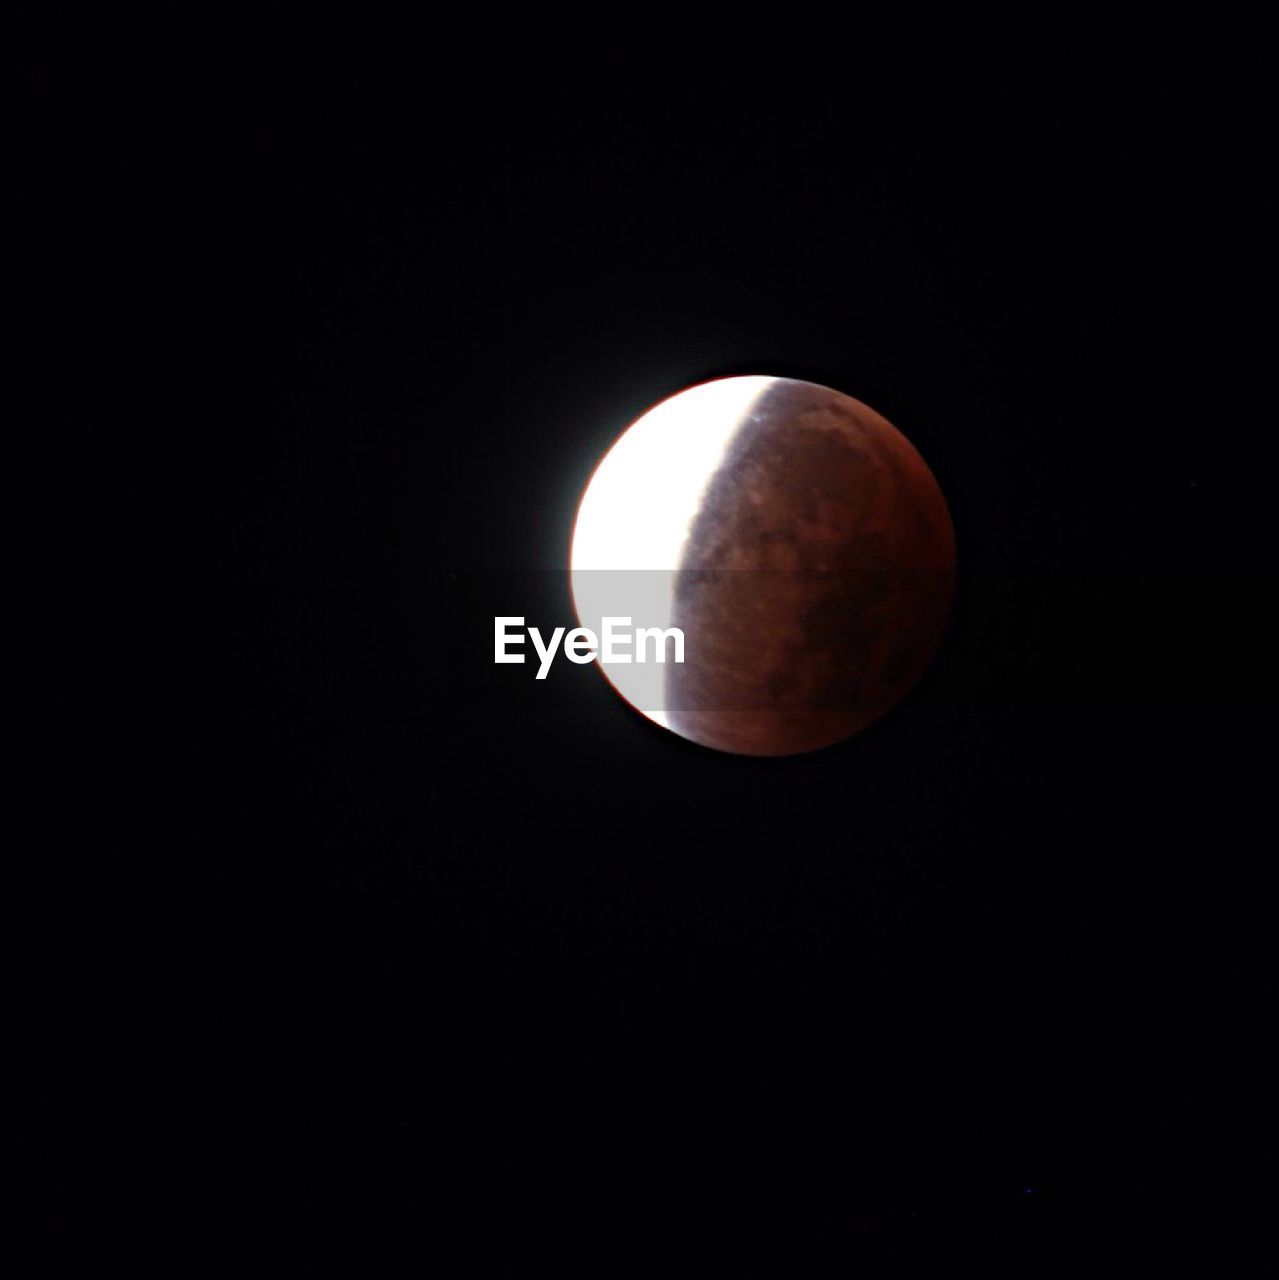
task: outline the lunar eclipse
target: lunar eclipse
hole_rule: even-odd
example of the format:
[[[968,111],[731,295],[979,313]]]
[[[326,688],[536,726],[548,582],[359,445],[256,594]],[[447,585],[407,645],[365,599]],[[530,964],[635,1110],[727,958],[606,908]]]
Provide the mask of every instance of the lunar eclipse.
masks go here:
[[[784,756],[820,749],[850,737],[891,709],[923,674],[942,641],[952,603],[956,543],[947,504],[928,465],[901,432],[867,405],[834,389],[795,379],[751,376],[700,383],[660,403],[624,432],[593,474],[579,507],[569,556],[574,603],[580,623],[597,628],[606,613],[637,615],[647,623],[680,628],[687,640],[685,662],[658,668],[603,666],[621,697],[654,721],[699,745],[747,756]]]

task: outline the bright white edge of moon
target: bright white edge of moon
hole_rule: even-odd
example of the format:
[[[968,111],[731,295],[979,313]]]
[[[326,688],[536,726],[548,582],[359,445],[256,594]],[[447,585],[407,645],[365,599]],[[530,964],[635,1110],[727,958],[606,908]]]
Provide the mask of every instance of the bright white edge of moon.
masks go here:
[[[601,634],[604,616],[630,616],[635,627],[668,627],[672,624],[675,575],[703,495],[739,429],[746,423],[761,395],[777,378],[745,375],[695,385],[657,404],[633,423],[606,454],[590,480],[578,510],[570,552],[571,589],[579,623]],[[664,666],[651,661],[644,663],[599,662],[620,695],[657,724],[670,728],[663,706]]]

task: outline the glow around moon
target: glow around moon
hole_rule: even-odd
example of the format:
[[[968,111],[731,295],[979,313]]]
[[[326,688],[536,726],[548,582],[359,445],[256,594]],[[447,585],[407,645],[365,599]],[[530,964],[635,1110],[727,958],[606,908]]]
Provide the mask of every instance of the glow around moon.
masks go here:
[[[579,623],[600,633],[604,617],[629,617],[636,627],[681,627],[687,637],[683,665],[600,662],[604,673],[624,699],[655,722],[703,745],[745,754],[780,755],[815,749],[845,738],[887,710],[922,673],[941,639],[952,593],[954,538],[944,500],[928,467],[900,433],[866,405],[831,389],[795,380],[755,376],[728,378],[697,385],[656,405],[624,432],[597,468],[580,503],[570,553],[572,593]]]

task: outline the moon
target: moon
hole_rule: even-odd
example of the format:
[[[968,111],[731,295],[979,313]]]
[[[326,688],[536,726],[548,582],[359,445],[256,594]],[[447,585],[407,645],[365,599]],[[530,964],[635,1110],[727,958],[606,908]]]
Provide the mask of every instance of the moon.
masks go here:
[[[599,665],[620,696],[657,724],[707,748],[750,756],[785,756],[816,750],[846,740],[891,709],[927,669],[944,637],[954,592],[955,538],[947,503],[928,465],[900,431],[864,403],[823,385],[786,378],[754,376],[719,379],[688,388],[653,407],[623,433],[593,473],[579,505],[570,552],[570,583],[579,624],[600,632],[605,616],[631,618],[635,627],[678,628],[684,635],[684,662],[635,661],[633,654],[601,655]]]

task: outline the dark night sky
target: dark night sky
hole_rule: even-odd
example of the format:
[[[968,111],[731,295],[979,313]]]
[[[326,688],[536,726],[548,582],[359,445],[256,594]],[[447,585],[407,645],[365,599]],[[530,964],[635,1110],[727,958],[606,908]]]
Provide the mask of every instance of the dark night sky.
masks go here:
[[[505,1258],[585,1258],[598,1276],[649,1256],[714,1275],[740,1253],[812,1275],[874,1255],[886,1274],[1081,1274],[1112,1235],[1129,1266],[1171,1247],[1206,1274],[1259,1275],[1275,1260],[1274,974],[1267,879],[1273,654],[1262,612],[1271,588],[1271,404],[1262,387],[1264,172],[1260,39],[1245,27],[887,25],[803,33],[512,29],[496,17],[443,30],[105,31],[103,44],[44,32],[17,56],[22,277],[35,287],[26,342],[56,354],[16,456],[46,517],[29,565],[21,786],[37,810],[20,894],[22,1042],[37,1072],[17,1125],[32,1147],[21,1214],[36,1223],[23,1274],[54,1275],[77,1230],[106,1230],[107,1254],[179,1274],[418,1274],[461,1238],[481,1275]],[[955,516],[961,578],[952,629],[934,669],[891,716],[838,749],[778,762],[718,756],[666,735],[626,709],[592,670],[557,662],[547,683],[490,661],[493,614],[569,624],[563,568],[577,495],[604,450],[637,413],[688,383],[737,371],[804,376],[860,397],[902,427],[933,467]],[[94,404],[76,467],[64,405],[85,390]]]

